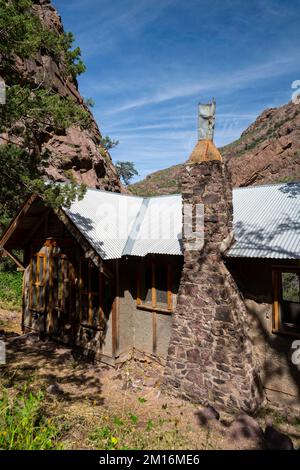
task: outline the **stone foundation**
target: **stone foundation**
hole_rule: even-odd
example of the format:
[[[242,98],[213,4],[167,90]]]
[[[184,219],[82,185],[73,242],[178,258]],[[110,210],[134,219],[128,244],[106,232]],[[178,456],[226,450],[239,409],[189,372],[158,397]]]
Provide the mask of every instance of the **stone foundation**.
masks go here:
[[[193,250],[193,234],[184,233],[183,241],[184,249],[184,266],[180,285],[176,310],[174,314],[171,338],[164,378],[164,386],[174,393],[203,404],[209,404],[228,411],[244,411],[248,413],[255,412],[262,400],[261,388],[251,340],[248,334],[247,311],[234,280],[222,260],[222,253],[232,237],[232,192],[230,182],[225,165],[219,160],[191,164],[187,163],[183,174],[182,187],[184,204],[204,204],[204,242],[201,249]],[[194,209],[193,224],[197,217]]]

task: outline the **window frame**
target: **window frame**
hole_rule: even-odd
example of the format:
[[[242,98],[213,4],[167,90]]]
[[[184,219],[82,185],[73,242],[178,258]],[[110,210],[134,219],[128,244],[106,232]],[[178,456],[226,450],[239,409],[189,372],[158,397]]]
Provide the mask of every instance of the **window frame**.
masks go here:
[[[148,263],[143,260],[138,268],[137,273],[137,286],[136,305],[137,309],[146,311],[163,313],[168,314],[173,314],[175,307],[175,303],[174,301],[176,294],[173,293],[173,282],[172,269],[173,265],[171,261],[163,260],[157,261],[153,256],[150,261],[151,269],[151,305],[142,300],[142,292],[141,269],[145,275],[148,268]],[[166,293],[167,297],[166,308],[163,308],[157,305],[157,297],[156,274],[156,267],[163,263],[166,265],[167,271],[167,289]]]
[[[31,256],[30,263],[30,279],[29,302],[29,310],[37,312],[45,312],[46,306],[46,301],[45,297],[46,291],[46,283],[47,261],[47,257],[46,253],[35,253]],[[40,289],[42,289],[42,306],[33,305],[33,288],[37,289],[36,300],[40,298]],[[40,280],[40,259],[43,259],[43,264],[42,262],[43,270],[42,280]],[[34,259],[36,260],[35,279],[33,279],[33,265]]]
[[[80,320],[80,324],[84,327],[97,330],[101,330],[104,328],[102,326],[104,318],[103,299],[103,290],[104,284],[103,279],[104,273],[89,259],[82,257],[80,258],[79,281],[79,300]],[[94,269],[98,271],[99,278],[99,282],[98,284],[99,288],[97,292],[91,290],[92,284],[91,277],[91,273]],[[88,321],[84,320],[82,315],[83,313],[83,304],[82,299],[83,295],[87,296],[88,300]],[[98,310],[98,320],[96,326],[93,317],[93,301],[95,297],[98,298],[99,303]],[[82,277],[83,267],[82,268],[83,262],[87,263],[88,275],[87,285],[87,289],[82,288],[86,285]]]
[[[283,299],[282,294],[282,273],[295,273],[299,275],[299,283],[300,281],[300,267],[294,266],[273,266],[272,269],[273,300],[272,305],[272,332],[277,334],[281,334],[291,336],[300,337],[300,326],[286,328],[282,322],[282,315],[281,311]]]
[[[53,298],[54,287],[53,283],[54,279],[53,272],[54,264],[54,260],[58,261],[57,262],[57,293],[56,304],[52,306],[55,310],[63,312],[67,310],[65,309],[66,291],[66,286],[71,286],[71,276],[72,266],[66,254],[56,253],[52,253],[49,257],[50,262],[51,284],[51,293]]]

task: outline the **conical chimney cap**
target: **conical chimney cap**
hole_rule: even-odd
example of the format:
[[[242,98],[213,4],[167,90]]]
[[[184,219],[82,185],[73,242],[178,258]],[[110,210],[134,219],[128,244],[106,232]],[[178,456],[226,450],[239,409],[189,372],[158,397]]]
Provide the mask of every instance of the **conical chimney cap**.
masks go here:
[[[189,163],[199,163],[205,161],[209,161],[213,160],[222,161],[222,157],[219,151],[211,140],[199,140],[197,143],[188,160]]]

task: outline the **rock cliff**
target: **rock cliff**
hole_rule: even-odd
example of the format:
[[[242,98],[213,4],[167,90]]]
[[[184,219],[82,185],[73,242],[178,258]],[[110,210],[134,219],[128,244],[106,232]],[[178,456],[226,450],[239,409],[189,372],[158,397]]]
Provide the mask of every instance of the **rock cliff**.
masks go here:
[[[227,146],[222,149],[222,155],[228,160],[228,164],[232,174],[233,182],[234,186],[245,186],[279,182],[283,181],[287,182],[300,180],[300,106],[291,102],[286,105],[280,107],[265,110],[247,130],[243,132],[239,140]]]
[[[69,171],[77,181],[85,183],[87,186],[120,192],[122,188],[109,154],[101,145],[101,133],[90,111],[91,117],[91,124],[88,128],[83,130],[76,127],[71,127],[59,134],[51,128],[45,128],[38,143],[41,157],[44,163],[43,170],[45,176],[51,180],[62,182],[67,181]],[[41,80],[62,96],[71,96],[83,107],[88,110],[83,99],[78,90],[78,85],[75,79],[65,77],[61,64],[57,63],[53,58],[41,52],[37,56],[24,60],[16,59],[15,68],[18,72],[21,81],[32,80],[37,82]],[[59,34],[63,34],[63,26],[60,16],[49,0],[34,0],[34,10],[46,27],[54,30]]]

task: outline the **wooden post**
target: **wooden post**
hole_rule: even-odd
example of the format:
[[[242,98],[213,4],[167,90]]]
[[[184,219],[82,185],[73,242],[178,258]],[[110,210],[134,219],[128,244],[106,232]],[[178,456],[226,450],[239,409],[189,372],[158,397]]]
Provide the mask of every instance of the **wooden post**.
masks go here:
[[[91,261],[88,261],[88,296],[89,314],[89,319],[88,321],[89,325],[93,325],[93,301],[92,290],[91,273],[92,269],[91,268]]]
[[[31,308],[32,302],[32,268],[33,250],[31,245],[30,250],[30,264],[29,283],[29,328],[33,327],[32,326],[32,312]]]
[[[155,263],[153,259],[151,263],[152,273],[152,307],[155,308],[156,308],[157,304],[156,287],[155,286]]]
[[[21,328],[23,333],[24,333],[25,323],[25,314],[26,304],[25,300],[26,288],[26,269],[23,273],[22,284],[22,311]]]
[[[155,267],[155,262],[152,258],[151,266],[152,270],[152,308],[156,308],[157,306],[156,284]],[[157,320],[156,316],[157,314],[154,310],[152,313],[152,329],[153,349],[153,354],[156,355],[157,347]]]
[[[119,260],[115,260],[115,281],[114,279],[115,286],[115,295],[112,308],[112,341],[113,357],[116,358],[118,353],[119,346],[118,329],[119,304]]]
[[[152,325],[153,343],[153,354],[156,355],[157,353],[157,313],[158,312],[154,311],[152,313]]]
[[[69,274],[70,278],[69,293],[70,298],[69,301],[69,320],[71,324],[71,331],[72,345],[74,345],[76,340],[76,321],[77,323],[76,314],[76,302],[75,271],[74,264],[75,266],[74,258],[70,258],[72,259],[72,264],[69,260]]]
[[[79,322],[82,323],[82,259],[83,258],[79,257]]]
[[[53,318],[53,245],[52,241],[49,241],[49,293],[49,297],[48,304],[49,302],[47,314],[49,315],[48,331],[51,335],[53,328],[53,323],[54,325]]]
[[[281,326],[280,323],[280,308],[279,295],[280,283],[279,281],[280,271],[276,269],[273,269],[272,273],[273,291],[273,327],[274,331],[279,331]]]
[[[137,306],[140,306],[142,304],[141,295],[141,273],[143,269],[144,271],[144,266],[142,262],[140,262],[136,273],[136,286],[137,290],[136,295],[136,302]]]
[[[173,307],[173,303],[172,286],[172,267],[170,263],[168,263],[167,268],[167,290],[168,288],[167,295],[167,306],[168,310],[172,311]]]
[[[42,306],[42,310],[45,311],[46,305],[46,280],[47,262],[47,257],[44,253],[42,257],[43,262],[42,281],[40,288],[41,286],[42,288],[42,297],[43,301]],[[40,280],[38,281],[40,282]]]

